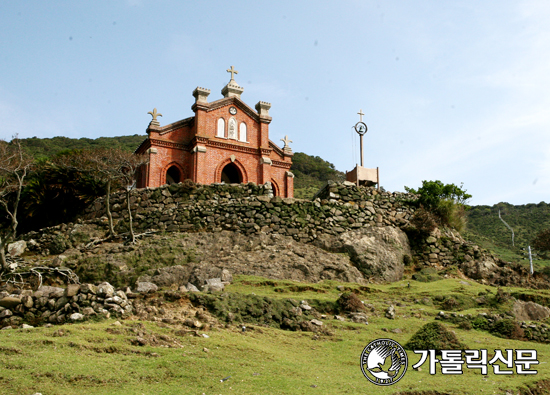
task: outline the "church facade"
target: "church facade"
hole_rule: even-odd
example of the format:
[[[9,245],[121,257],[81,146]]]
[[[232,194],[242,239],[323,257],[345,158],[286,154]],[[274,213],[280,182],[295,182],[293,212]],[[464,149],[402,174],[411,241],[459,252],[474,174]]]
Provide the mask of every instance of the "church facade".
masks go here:
[[[244,183],[253,182],[257,184],[271,183],[274,195],[284,197],[293,197],[293,175],[290,171],[293,153],[288,144],[290,140],[285,136],[283,149],[269,139],[269,125],[272,119],[269,115],[270,103],[259,101],[253,109],[241,100],[241,95],[244,89],[235,82],[234,76],[237,72],[230,66],[231,79],[221,92],[224,98],[208,103],[209,89],[198,87],[192,92],[196,102],[192,105],[193,116],[162,127],[158,121],[156,109],[150,113],[153,118],[147,129],[148,136],[136,150],[135,154],[148,154],[149,163],[143,167],[138,177],[138,187],[156,187],[189,179],[198,184],[225,183]]]

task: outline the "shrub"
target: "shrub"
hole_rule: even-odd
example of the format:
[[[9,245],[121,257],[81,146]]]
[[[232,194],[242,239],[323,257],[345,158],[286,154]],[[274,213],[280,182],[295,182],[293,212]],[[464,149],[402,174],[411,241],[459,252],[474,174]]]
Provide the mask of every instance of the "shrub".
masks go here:
[[[439,352],[442,350],[464,350],[469,348],[466,345],[460,342],[454,333],[448,330],[445,326],[438,322],[432,322],[425,325],[414,334],[404,347],[409,350],[422,350],[433,349]]]
[[[415,232],[417,236],[423,239],[428,237],[437,227],[437,220],[435,216],[431,212],[427,210],[422,206],[416,210],[410,222],[413,227]]]
[[[509,319],[503,319],[495,322],[490,330],[494,334],[501,337],[520,340],[524,338],[524,331],[515,320]]]
[[[472,322],[472,327],[477,330],[488,330],[490,326],[489,322],[488,321],[485,317],[481,316],[477,316]]]
[[[468,320],[463,320],[459,322],[458,327],[465,330],[471,330],[473,327],[472,323]]]
[[[461,232],[465,229],[466,221],[465,211],[467,207],[464,203],[473,196],[466,193],[462,188],[462,183],[459,187],[453,184],[443,184],[440,180],[434,181],[422,181],[422,186],[417,190],[405,186],[406,191],[410,193],[418,194],[419,196],[417,203],[420,208],[423,208],[434,215],[438,224],[451,227]]]
[[[363,304],[359,298],[355,293],[351,292],[344,292],[337,301],[337,305],[339,306],[341,312],[361,312],[365,310],[365,308]]]

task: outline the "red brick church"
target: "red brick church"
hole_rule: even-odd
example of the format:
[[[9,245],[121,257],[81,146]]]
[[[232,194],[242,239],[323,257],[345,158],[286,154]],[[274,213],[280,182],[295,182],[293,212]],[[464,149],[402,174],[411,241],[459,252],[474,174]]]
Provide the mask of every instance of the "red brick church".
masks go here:
[[[283,149],[269,139],[269,125],[272,119],[268,112],[272,104],[261,101],[257,103],[254,110],[241,100],[241,95],[244,89],[235,82],[234,76],[237,72],[230,66],[231,79],[221,92],[224,98],[208,103],[209,89],[198,87],[193,91],[195,102],[191,109],[196,115],[161,127],[156,116],[162,116],[155,111],[149,113],[153,118],[147,129],[148,136],[135,152],[139,154],[145,153],[149,155],[149,164],[142,169],[138,182],[138,187],[156,187],[189,179],[198,184],[225,183],[244,183],[253,182],[260,185],[271,181],[274,195],[284,197],[293,197],[293,175],[290,171],[292,160],[292,151],[288,145],[290,141],[285,135]]]

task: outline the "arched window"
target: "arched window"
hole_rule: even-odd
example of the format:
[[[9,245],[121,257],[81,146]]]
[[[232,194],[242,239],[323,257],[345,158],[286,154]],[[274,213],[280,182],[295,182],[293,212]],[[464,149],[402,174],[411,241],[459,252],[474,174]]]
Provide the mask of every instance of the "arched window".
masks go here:
[[[226,136],[230,139],[234,139],[237,140],[237,123],[235,119],[235,118],[232,117],[229,121],[228,130],[228,136]]]
[[[247,141],[247,127],[245,123],[243,122],[242,122],[239,127],[239,140],[245,142]]]
[[[218,119],[217,128],[217,132],[216,137],[219,137],[224,138],[225,136],[225,122],[223,118],[219,118],[221,119]]]

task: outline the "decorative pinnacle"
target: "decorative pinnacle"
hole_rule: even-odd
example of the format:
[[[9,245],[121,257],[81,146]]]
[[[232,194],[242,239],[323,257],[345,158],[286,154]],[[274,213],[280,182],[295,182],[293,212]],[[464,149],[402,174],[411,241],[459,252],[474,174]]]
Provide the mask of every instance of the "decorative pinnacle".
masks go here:
[[[283,150],[288,149],[290,149],[289,143],[294,142],[291,140],[289,140],[287,135],[286,134],[284,139],[281,139],[279,140],[284,142]]]
[[[226,71],[230,73],[231,73],[231,80],[234,80],[234,74],[238,74],[238,71],[235,70],[233,66],[231,66],[231,68],[227,70]]]
[[[158,113],[156,107],[152,112],[150,111],[149,110],[148,114],[152,115],[152,121],[149,123],[156,125],[160,125],[157,119],[157,116],[162,116],[162,114]]]
[[[360,115],[360,122],[363,122],[363,116],[365,115],[362,111],[362,109],[360,109],[360,111],[356,114]]]

